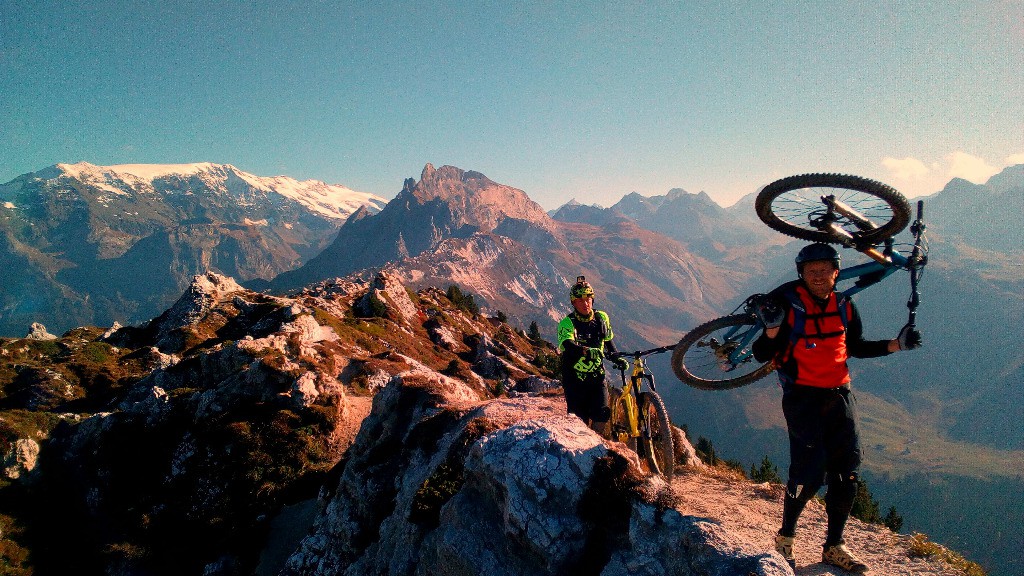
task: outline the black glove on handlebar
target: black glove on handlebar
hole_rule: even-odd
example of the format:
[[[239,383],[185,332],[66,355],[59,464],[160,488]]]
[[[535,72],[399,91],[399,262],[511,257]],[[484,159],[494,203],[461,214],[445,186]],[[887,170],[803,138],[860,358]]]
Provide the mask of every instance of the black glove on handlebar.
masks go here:
[[[906,324],[901,330],[897,338],[898,345],[901,351],[916,349],[923,345],[922,336],[920,332],[915,327],[910,324]]]
[[[613,366],[617,369],[621,371],[626,370],[629,366],[629,362],[625,358],[621,357],[616,357],[612,359]]]

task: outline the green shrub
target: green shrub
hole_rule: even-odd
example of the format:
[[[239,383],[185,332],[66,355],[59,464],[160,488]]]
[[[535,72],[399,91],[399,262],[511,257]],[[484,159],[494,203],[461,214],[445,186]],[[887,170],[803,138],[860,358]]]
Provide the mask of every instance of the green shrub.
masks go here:
[[[535,356],[532,362],[533,365],[539,368],[544,375],[550,377],[558,377],[561,370],[561,361],[559,355],[547,353],[540,351]]]
[[[97,364],[104,364],[111,360],[112,347],[108,344],[101,342],[89,342],[81,349],[81,358]]]
[[[872,524],[882,524],[882,518],[878,501],[874,499],[867,485],[866,481],[859,479],[857,485],[857,490],[853,505],[851,512],[851,516]]]
[[[719,460],[712,442],[708,439],[702,436],[700,436],[695,447],[696,454],[706,465],[714,466],[718,464]]]
[[[57,356],[61,351],[61,347],[57,340],[28,340],[28,346],[32,355],[41,355],[49,357]]]
[[[904,521],[903,517],[896,510],[895,506],[891,506],[887,514],[883,519],[883,524],[894,532],[899,532],[903,525]]]
[[[531,321],[528,332],[527,336],[531,342],[537,344],[541,344],[543,341],[542,336],[540,332],[539,327],[536,321]]]

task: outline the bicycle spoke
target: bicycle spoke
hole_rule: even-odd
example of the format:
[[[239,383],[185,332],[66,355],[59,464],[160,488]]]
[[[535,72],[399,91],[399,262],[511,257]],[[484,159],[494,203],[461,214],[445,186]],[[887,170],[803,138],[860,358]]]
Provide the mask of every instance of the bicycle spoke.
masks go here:
[[[750,344],[761,328],[755,324],[750,316],[740,314],[717,319],[699,326],[685,336],[676,347],[672,359],[672,366],[676,376],[689,385],[707,389],[725,389],[750,383],[766,375],[772,368],[765,363],[755,361],[750,353]]]
[[[826,209],[821,196],[833,196],[838,200],[849,206],[870,220],[877,222],[885,222],[892,219],[892,210],[889,204],[872,195],[857,191],[823,187],[812,187],[791,191],[779,196],[773,203],[773,210],[780,219],[793,225],[802,226],[808,224],[809,207],[824,214]],[[857,230],[854,223],[836,213],[835,217],[840,225],[852,232]]]
[[[899,232],[907,223],[910,211],[908,202],[898,191],[882,183],[855,176],[835,174],[807,174],[784,178],[768,185],[759,192],[754,204],[759,217],[770,227],[790,236],[818,242],[845,243],[852,237],[859,244],[867,244],[882,240]],[[835,202],[825,202],[822,198],[832,198]],[[848,212],[842,206],[848,207]]]

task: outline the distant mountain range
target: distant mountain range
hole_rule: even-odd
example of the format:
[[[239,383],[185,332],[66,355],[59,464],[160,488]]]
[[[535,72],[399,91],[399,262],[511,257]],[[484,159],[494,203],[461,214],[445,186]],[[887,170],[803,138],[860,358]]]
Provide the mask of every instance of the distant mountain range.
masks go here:
[[[297,269],[280,275],[268,285],[275,291],[294,289],[314,281],[387,266],[411,286],[456,284],[475,295],[487,310],[501,311],[525,325],[536,320],[551,334],[555,321],[568,311],[567,289],[577,275],[584,275],[596,286],[598,306],[611,312],[615,329],[633,343],[675,339],[698,318],[708,316],[736,297],[736,287],[746,281],[750,272],[722,269],[671,238],[643,228],[626,217],[606,224],[554,219],[520,190],[493,182],[482,174],[449,166],[426,165],[418,182],[408,178],[401,192],[379,213],[358,212],[348,219],[329,248]]]
[[[209,164],[96,166],[84,163],[57,165],[22,176],[0,186],[0,264],[6,272],[0,295],[0,334],[23,335],[32,321],[42,321],[58,332],[79,325],[109,325],[112,321],[139,322],[159,313],[177,298],[195,275],[214,270],[242,281],[271,277],[298,266],[326,247],[345,218],[361,208],[376,212],[387,202],[381,197],[315,181],[300,182],[286,177],[260,178],[228,165]]]
[[[1007,168],[984,184],[975,184],[959,178],[951,180],[942,191],[926,198],[929,219],[934,219],[937,229],[949,243],[959,243],[980,249],[1006,253],[1024,252],[1024,230],[1019,219],[1024,212],[1024,165],[1015,165]]]

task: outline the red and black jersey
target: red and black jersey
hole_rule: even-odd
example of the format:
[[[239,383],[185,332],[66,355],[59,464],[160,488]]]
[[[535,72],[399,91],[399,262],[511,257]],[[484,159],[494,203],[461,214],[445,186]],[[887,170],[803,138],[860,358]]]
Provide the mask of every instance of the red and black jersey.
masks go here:
[[[847,361],[849,357],[874,357],[888,354],[888,341],[868,341],[863,339],[863,326],[853,301],[834,291],[825,299],[815,298],[801,281],[796,281],[782,286],[772,293],[779,296],[780,303],[787,308],[786,319],[776,337],[770,340],[765,334],[754,343],[754,353],[759,362],[774,358],[782,383],[822,388],[834,388],[849,384],[850,376]]]

